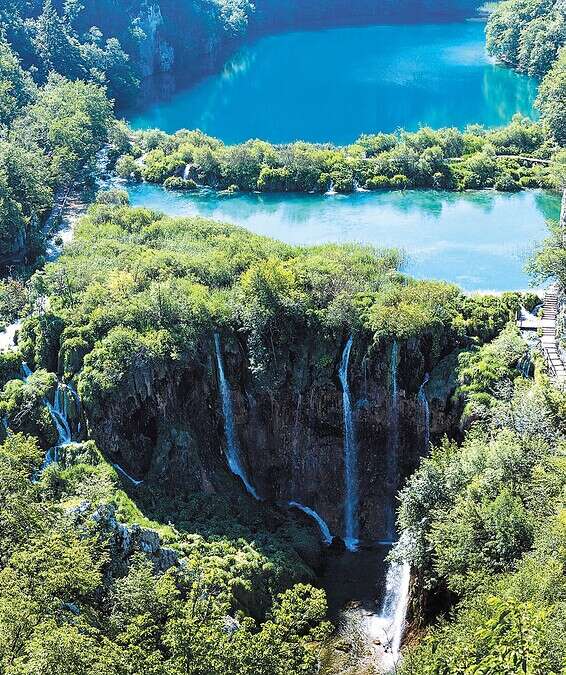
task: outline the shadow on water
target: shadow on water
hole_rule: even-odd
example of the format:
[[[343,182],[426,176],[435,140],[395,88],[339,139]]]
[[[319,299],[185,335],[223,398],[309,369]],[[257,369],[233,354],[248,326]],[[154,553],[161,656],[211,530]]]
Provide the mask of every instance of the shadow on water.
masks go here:
[[[379,612],[383,599],[387,566],[385,559],[390,550],[390,546],[377,545],[373,547],[363,548],[355,552],[330,548],[327,551],[320,577],[321,583],[327,594],[330,618],[336,623],[340,620],[341,612],[350,608],[357,608],[369,613]]]

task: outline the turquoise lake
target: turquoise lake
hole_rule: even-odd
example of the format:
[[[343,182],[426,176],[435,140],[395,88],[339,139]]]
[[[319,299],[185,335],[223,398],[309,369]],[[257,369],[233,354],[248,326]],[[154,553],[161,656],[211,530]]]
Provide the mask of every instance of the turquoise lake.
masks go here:
[[[132,205],[145,206],[172,215],[199,215],[240,225],[256,233],[270,236],[294,244],[316,244],[324,242],[353,242],[402,248],[408,256],[406,271],[419,278],[437,278],[457,283],[467,290],[521,290],[529,288],[529,279],[523,270],[525,261],[535,245],[547,234],[546,219],[559,217],[560,199],[555,195],[540,191],[528,191],[512,194],[485,191],[458,193],[427,190],[421,191],[357,193],[352,195],[258,194],[221,195],[212,191],[193,194],[169,192],[158,186],[143,184],[128,187]]]
[[[412,131],[421,125],[463,127],[472,122],[493,126],[507,123],[516,112],[533,115],[536,81],[490,62],[485,50],[484,24],[478,20],[457,23],[373,26],[289,33],[267,37],[243,48],[228,61],[220,72],[176,93],[167,100],[146,107],[129,116],[135,128],[158,127],[170,132],[183,128],[199,128],[230,143],[259,138],[277,143],[298,140],[344,144],[352,142],[362,133],[393,130],[401,126]]]

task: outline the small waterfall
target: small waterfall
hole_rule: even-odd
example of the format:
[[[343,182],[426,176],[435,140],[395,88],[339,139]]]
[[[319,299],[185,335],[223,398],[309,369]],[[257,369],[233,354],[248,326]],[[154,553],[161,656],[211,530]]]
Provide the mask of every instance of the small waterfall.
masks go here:
[[[337,194],[337,191],[335,190],[333,181],[331,179],[329,186],[329,188],[325,194],[325,195],[332,196]]]
[[[122,475],[128,480],[136,487],[142,484],[144,480],[137,480],[135,479],[129,474],[119,465],[117,463],[113,463],[112,465],[116,470],[118,472]]]
[[[58,461],[59,457],[59,449],[72,443],[72,433],[68,417],[68,409],[67,398],[69,391],[80,402],[78,395],[71,386],[58,381],[53,404],[48,400],[44,398],[44,404],[48,409],[58,434],[57,444],[48,450],[45,456],[41,469],[43,470],[53,463]],[[32,374],[31,370],[26,362],[23,362],[21,367],[26,383]]]
[[[190,173],[192,166],[191,164],[186,164],[186,165],[183,172],[183,178],[184,180],[188,180],[190,176]]]
[[[517,364],[517,368],[520,374],[526,379],[528,379],[530,375],[532,366],[532,362],[530,354],[530,351],[527,351],[521,358]]]
[[[371,638],[381,644],[383,651],[381,656],[382,664],[389,672],[395,672],[400,656],[400,649],[405,627],[409,596],[410,574],[410,566],[406,563],[392,562],[388,568],[385,593],[380,613],[368,619],[368,631]]]
[[[424,430],[423,439],[424,452],[427,453],[430,448],[430,408],[425,388],[429,380],[429,376],[428,372],[425,376],[418,393],[418,400],[421,410]]]
[[[247,477],[240,458],[240,453],[236,437],[231,393],[230,386],[225,377],[223,360],[222,356],[220,338],[219,334],[215,332],[214,339],[218,370],[224,420],[224,428],[226,439],[226,454],[230,470],[242,480],[247,491],[257,500],[259,500],[259,496]]]
[[[343,351],[339,375],[343,393],[344,445],[345,489],[344,514],[345,524],[345,543],[347,548],[352,551],[356,549],[358,541],[357,537],[358,533],[357,513],[358,503],[358,481],[357,450],[350,392],[348,381],[348,368],[350,355],[354,336],[350,336]]]
[[[302,511],[309,516],[314,519],[319,527],[324,542],[329,545],[333,542],[333,537],[327,524],[321,516],[312,509],[301,504],[295,501],[291,501],[287,503],[291,507],[298,509]]]
[[[386,464],[386,482],[385,527],[386,539],[395,540],[395,498],[397,489],[398,477],[399,426],[399,403],[398,382],[399,344],[394,340],[391,350],[389,376],[390,396],[388,420],[389,436]]]
[[[4,331],[0,332],[0,352],[9,351],[15,348],[16,335],[19,331],[21,329],[22,323],[20,320],[7,326]]]

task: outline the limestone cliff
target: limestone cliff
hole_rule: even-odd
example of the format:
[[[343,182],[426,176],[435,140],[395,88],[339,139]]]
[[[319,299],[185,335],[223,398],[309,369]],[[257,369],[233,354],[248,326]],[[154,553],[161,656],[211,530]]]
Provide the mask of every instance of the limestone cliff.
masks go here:
[[[263,499],[281,504],[293,500],[318,511],[336,535],[344,534],[344,453],[342,389],[338,375],[344,343],[307,334],[290,344],[276,347],[275,364],[269,373],[261,377],[251,371],[245,341],[231,334],[221,337],[226,374],[231,388],[237,441],[247,476]],[[240,481],[229,472],[225,456],[226,439],[212,338],[192,361],[154,372],[141,367],[130,374],[119,400],[102,402],[95,408],[86,410],[90,431],[102,450],[136,477],[161,482],[169,492],[244,490]],[[426,418],[419,390],[427,372],[431,375],[426,390],[431,416],[430,430],[433,441],[457,428],[458,411],[451,399],[454,388],[453,355],[434,356],[426,338],[400,344],[397,380],[398,421],[392,419],[391,382],[391,344],[370,345],[369,336],[355,336],[348,370],[357,440],[359,475],[359,529],[361,540],[368,542],[388,537],[387,515],[401,481],[415,469],[420,456],[426,452]],[[394,466],[394,484],[387,480],[392,462]]]

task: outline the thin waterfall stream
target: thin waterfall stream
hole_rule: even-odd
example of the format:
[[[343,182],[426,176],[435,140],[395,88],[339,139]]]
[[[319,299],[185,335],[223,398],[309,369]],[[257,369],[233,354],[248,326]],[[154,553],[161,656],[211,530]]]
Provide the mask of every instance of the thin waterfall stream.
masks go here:
[[[424,452],[427,453],[430,448],[430,407],[427,396],[426,390],[426,386],[428,383],[430,378],[428,373],[426,373],[418,393],[418,400],[421,410],[423,425],[423,444]]]
[[[242,481],[248,493],[252,495],[256,500],[260,499],[255,489],[249,480],[247,476],[241,460],[239,447],[237,442],[232,401],[232,395],[230,387],[225,375],[223,358],[221,348],[221,343],[219,334],[215,332],[214,339],[220,388],[224,421],[224,428],[226,440],[226,455],[229,467],[233,474],[239,477]]]
[[[320,530],[324,542],[329,545],[333,540],[333,536],[327,524],[321,516],[314,510],[295,501],[289,501],[288,505],[293,508],[300,510],[313,519],[317,524]]]
[[[397,489],[398,473],[399,429],[399,403],[398,380],[399,352],[398,342],[394,341],[391,348],[389,375],[390,398],[389,403],[388,419],[389,437],[387,446],[385,483],[386,489],[385,522],[385,536],[387,541],[393,542],[396,536],[395,517],[395,498]]]
[[[358,546],[358,522],[357,518],[358,502],[358,466],[357,449],[350,391],[348,380],[348,369],[351,350],[353,343],[353,336],[350,336],[343,351],[339,373],[339,378],[342,386],[343,396],[344,455],[345,485],[344,515],[345,525],[345,531],[344,542],[349,551],[354,551]]]

